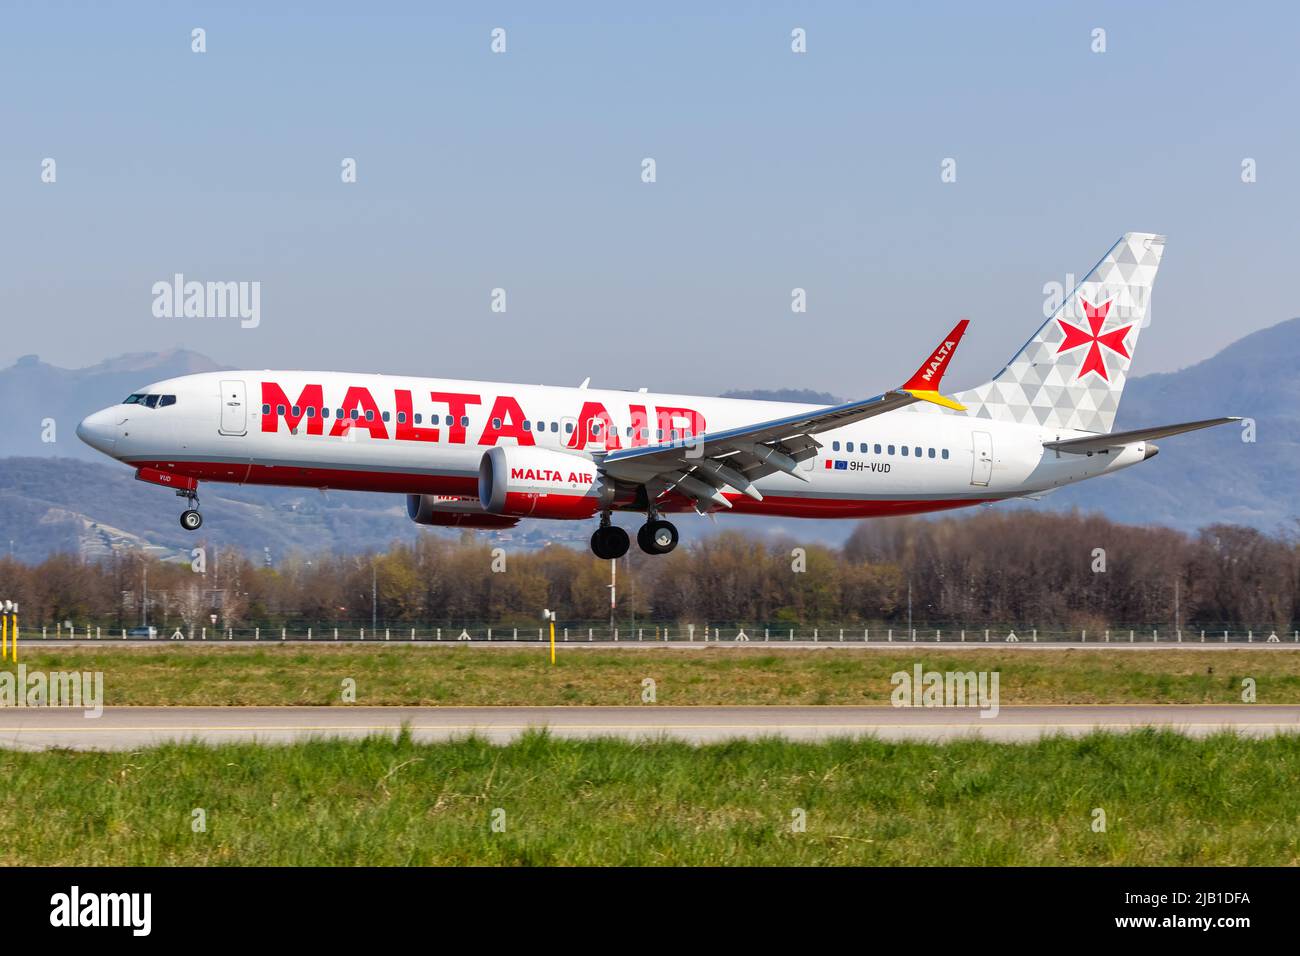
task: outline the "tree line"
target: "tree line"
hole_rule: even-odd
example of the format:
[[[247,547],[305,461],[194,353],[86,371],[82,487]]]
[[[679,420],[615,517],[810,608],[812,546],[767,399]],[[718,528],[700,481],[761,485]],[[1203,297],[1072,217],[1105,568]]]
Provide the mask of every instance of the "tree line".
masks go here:
[[[1191,536],[1168,528],[1119,525],[1099,516],[989,510],[967,518],[891,519],[862,522],[841,548],[727,532],[700,539],[664,557],[646,557],[635,550],[618,563],[616,623],[782,626],[903,626],[938,626],[1090,629],[1152,627],[1214,630],[1218,625],[1290,631],[1300,617],[1300,548],[1295,537],[1218,523]],[[91,561],[72,554],[56,554],[35,565],[0,558],[0,598],[18,601],[27,627],[67,622],[117,628],[147,623],[164,631],[205,627],[426,627],[471,624],[536,627],[545,606],[569,624],[610,621],[610,565],[562,545],[522,552],[467,533],[459,541],[428,533],[382,552],[353,555],[294,555],[270,568],[233,549],[213,549],[192,565],[121,553]]]

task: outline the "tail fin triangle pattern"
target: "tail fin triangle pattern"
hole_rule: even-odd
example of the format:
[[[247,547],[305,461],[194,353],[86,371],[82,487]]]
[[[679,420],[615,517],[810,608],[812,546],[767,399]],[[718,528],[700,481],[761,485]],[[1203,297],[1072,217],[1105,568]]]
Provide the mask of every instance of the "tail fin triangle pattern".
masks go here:
[[[1111,432],[1141,329],[1146,325],[1151,291],[1163,252],[1165,238],[1151,233],[1127,233],[1077,285],[1029,341],[991,382],[953,396],[974,417],[1098,433]]]

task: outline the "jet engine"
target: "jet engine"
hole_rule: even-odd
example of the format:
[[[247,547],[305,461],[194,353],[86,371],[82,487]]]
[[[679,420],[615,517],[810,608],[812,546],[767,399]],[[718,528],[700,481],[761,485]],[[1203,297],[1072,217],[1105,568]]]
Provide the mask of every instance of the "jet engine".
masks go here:
[[[613,491],[599,475],[592,459],[550,449],[526,446],[499,446],[486,451],[481,460],[479,474],[479,502],[486,513],[503,516],[566,519],[582,519],[592,517],[602,506],[606,495]]]
[[[470,529],[503,529],[513,527],[518,523],[518,519],[485,513],[477,498],[457,496],[426,495],[408,494],[406,498],[408,517],[419,525],[458,527]]]

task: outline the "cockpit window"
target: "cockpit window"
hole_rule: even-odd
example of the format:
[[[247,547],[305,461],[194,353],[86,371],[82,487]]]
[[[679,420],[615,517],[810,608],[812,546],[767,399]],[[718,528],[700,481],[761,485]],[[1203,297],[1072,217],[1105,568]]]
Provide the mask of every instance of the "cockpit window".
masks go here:
[[[149,408],[164,407],[176,404],[176,396],[172,394],[165,395],[141,393],[133,393],[124,400],[123,404],[133,404],[144,405]]]

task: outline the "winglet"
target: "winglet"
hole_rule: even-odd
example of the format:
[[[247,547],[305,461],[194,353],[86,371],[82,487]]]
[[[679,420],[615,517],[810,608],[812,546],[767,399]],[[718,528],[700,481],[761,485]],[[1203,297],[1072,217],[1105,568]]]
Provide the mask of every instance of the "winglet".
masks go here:
[[[962,319],[938,346],[927,360],[903,386],[901,390],[920,400],[929,402],[958,411],[964,411],[966,407],[939,393],[939,385],[947,366],[953,355],[969,323],[968,319]]]

